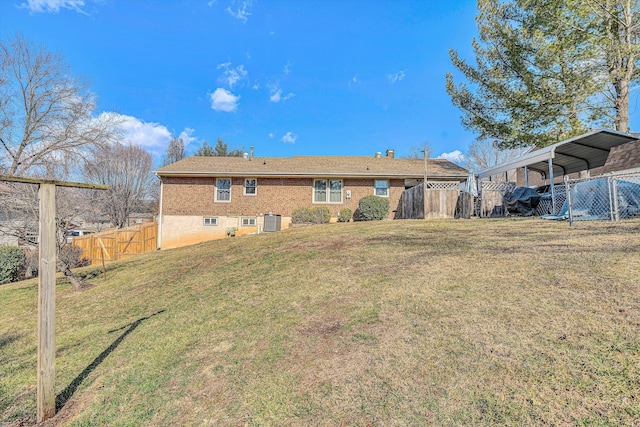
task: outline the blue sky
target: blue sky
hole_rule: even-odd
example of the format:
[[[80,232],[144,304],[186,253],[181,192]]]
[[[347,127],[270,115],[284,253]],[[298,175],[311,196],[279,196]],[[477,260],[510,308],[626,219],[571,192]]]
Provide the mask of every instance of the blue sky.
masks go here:
[[[460,126],[460,112],[452,105],[445,91],[445,72],[454,70],[447,53],[450,48],[458,49],[463,57],[471,57],[471,41],[475,34],[475,0],[444,1],[320,0],[0,0],[0,37],[5,38],[18,32],[28,39],[63,55],[76,76],[88,81],[99,99],[96,115],[107,111],[122,115],[128,140],[142,145],[160,159],[172,134],[184,137],[189,154],[205,139],[213,144],[219,136],[233,148],[254,146],[256,156],[332,155],[370,155],[393,148],[398,156],[408,155],[412,148],[428,141],[436,155],[465,151],[475,136]]]

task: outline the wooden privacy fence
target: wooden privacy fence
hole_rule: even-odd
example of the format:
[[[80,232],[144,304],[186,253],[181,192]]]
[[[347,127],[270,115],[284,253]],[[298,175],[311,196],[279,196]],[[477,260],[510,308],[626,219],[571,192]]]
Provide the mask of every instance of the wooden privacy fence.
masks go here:
[[[73,237],[72,244],[82,248],[83,252],[82,256],[90,260],[92,264],[99,264],[103,261],[112,261],[124,259],[133,256],[157,250],[157,237],[158,227],[156,222],[120,229],[107,231],[83,236]]]
[[[482,218],[493,217],[501,217],[506,216],[506,207],[504,203],[504,197],[505,193],[515,190],[516,184],[513,182],[501,182],[481,181],[479,190],[481,195],[480,215]]]
[[[456,207],[460,193],[460,182],[447,182],[433,181],[427,183],[426,191],[423,183],[404,191],[400,201],[399,208],[395,218],[404,219],[421,219],[454,218],[456,213]]]

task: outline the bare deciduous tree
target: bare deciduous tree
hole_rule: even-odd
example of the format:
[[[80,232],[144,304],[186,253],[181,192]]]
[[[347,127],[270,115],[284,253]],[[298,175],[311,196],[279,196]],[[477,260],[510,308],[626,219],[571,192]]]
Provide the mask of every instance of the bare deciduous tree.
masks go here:
[[[34,45],[17,35],[8,41],[0,41],[0,149],[5,172],[12,175],[43,175],[47,173],[45,163],[55,162],[62,153],[82,156],[83,147],[95,144],[105,144],[114,139],[117,126],[116,115],[104,114],[97,118],[92,115],[95,105],[95,99],[85,83],[71,77],[69,68],[58,55],[50,53],[43,47]]]
[[[185,146],[184,142],[181,138],[173,136],[167,148],[166,154],[164,155],[163,160],[162,166],[166,166],[170,164],[174,163],[185,158],[186,157]]]
[[[125,226],[129,217],[132,213],[145,208],[145,203],[153,196],[154,180],[152,173],[152,155],[137,145],[125,145],[117,143],[98,147],[93,152],[92,158],[85,163],[84,174],[86,179],[90,182],[109,185],[111,190],[96,193],[98,204],[103,213],[109,217],[113,225],[120,228]]]
[[[475,172],[490,168],[499,164],[518,157],[529,151],[531,147],[521,147],[509,149],[501,149],[496,142],[485,140],[477,140],[470,144],[463,166],[469,170]],[[501,175],[498,179],[502,179]]]
[[[78,168],[89,147],[110,143],[117,138],[119,120],[117,115],[107,113],[94,118],[95,98],[86,84],[73,77],[68,66],[59,56],[16,35],[6,40],[0,40],[0,173],[18,176],[37,176],[63,180],[78,178]],[[0,216],[3,220],[0,233],[31,242],[35,247],[38,223],[37,189],[33,185],[8,184],[0,194]],[[58,242],[59,250],[66,243],[65,234],[69,226],[80,218],[86,204],[86,192],[65,191],[58,191],[56,213]],[[72,267],[59,258],[58,267],[68,275]],[[71,280],[76,288],[79,284],[72,275]]]
[[[433,154],[433,150],[428,141],[424,141],[420,146],[414,146],[410,147],[410,153],[404,158],[413,159],[423,159],[425,150],[427,154],[427,158],[431,158]]]

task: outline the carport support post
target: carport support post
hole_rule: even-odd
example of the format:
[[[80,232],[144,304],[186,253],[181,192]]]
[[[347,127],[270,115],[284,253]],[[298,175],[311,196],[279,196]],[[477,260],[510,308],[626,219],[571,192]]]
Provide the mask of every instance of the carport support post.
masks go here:
[[[552,214],[555,215],[556,213],[556,202],[554,184],[554,180],[553,167],[552,158],[548,158],[549,170],[550,184],[552,199],[552,210],[553,208]]]
[[[39,279],[38,284],[39,288],[38,299],[38,364],[37,387],[37,421],[41,422],[55,416],[55,283],[56,261],[55,184],[41,183],[39,187],[39,207],[40,211],[39,226]]]
[[[529,187],[529,173],[528,166],[526,166],[524,167],[525,179],[525,186],[528,187]]]

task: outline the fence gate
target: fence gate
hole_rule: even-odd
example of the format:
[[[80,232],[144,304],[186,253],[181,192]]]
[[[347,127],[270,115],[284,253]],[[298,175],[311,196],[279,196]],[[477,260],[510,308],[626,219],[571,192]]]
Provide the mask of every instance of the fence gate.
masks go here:
[[[460,183],[455,181],[453,182],[433,182],[427,182],[425,194],[424,206],[425,212],[424,217],[427,219],[433,219],[454,218],[460,190]]]
[[[110,261],[122,259],[152,251],[157,250],[157,233],[158,227],[156,222],[154,222],[130,227],[82,236],[74,237],[72,241],[72,245],[81,247],[84,250],[82,256],[90,260],[92,264],[98,264],[103,261]]]
[[[481,181],[480,186],[481,201],[480,206],[480,215],[482,218],[493,217],[502,217],[506,216],[506,207],[504,203],[504,197],[505,193],[514,190],[517,185],[513,182],[503,182]]]

